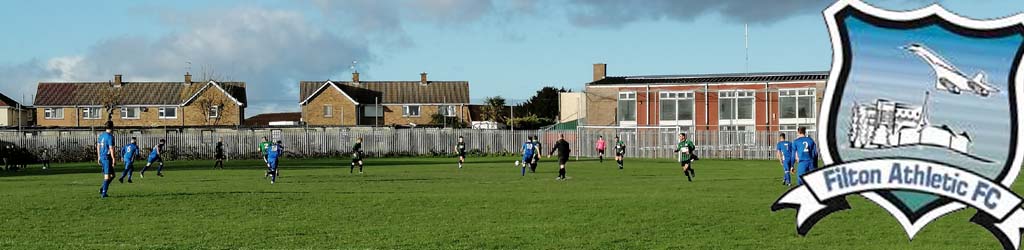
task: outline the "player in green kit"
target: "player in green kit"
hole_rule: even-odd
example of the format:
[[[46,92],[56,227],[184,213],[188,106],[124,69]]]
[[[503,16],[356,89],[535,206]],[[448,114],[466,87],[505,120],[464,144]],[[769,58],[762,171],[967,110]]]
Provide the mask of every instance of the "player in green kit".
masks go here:
[[[692,182],[692,178],[696,176],[695,175],[692,165],[693,160],[694,161],[698,159],[694,153],[695,145],[692,141],[687,140],[687,137],[685,133],[680,133],[679,138],[679,142],[675,151],[679,153],[679,157],[678,159],[682,167],[683,173],[687,176],[688,180]]]
[[[258,149],[262,156],[265,162],[267,168],[267,172],[265,174],[265,178],[268,178],[270,175],[270,168],[271,168],[270,164],[268,160],[268,151],[272,145],[272,144],[268,139],[268,138],[264,136],[262,142],[258,144]]]

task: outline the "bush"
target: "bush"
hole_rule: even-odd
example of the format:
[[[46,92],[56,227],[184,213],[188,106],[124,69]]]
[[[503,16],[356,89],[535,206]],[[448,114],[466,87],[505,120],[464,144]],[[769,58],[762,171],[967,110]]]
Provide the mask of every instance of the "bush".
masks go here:
[[[509,120],[509,124],[518,129],[538,129],[550,125],[555,124],[555,121],[553,119],[545,118],[540,118],[535,115],[530,115],[523,117],[517,117]]]

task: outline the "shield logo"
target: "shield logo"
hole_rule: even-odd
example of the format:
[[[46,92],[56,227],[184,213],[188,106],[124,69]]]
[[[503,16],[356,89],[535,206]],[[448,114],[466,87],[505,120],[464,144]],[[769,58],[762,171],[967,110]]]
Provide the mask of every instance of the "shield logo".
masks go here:
[[[903,227],[911,240],[925,226],[943,215],[969,207],[978,208],[979,213],[971,220],[991,230],[1007,249],[1018,249],[1020,245],[1019,225],[1024,224],[1024,212],[1018,213],[1020,202],[1009,190],[1020,170],[1023,155],[1020,107],[1022,73],[1021,60],[1024,53],[1024,16],[1020,15],[996,20],[972,20],[952,13],[937,5],[913,11],[898,12],[881,9],[857,0],[841,0],[824,11],[833,47],[833,62],[819,117],[821,154],[825,166],[803,176],[806,188],[799,187],[789,191],[773,205],[773,209],[798,208],[798,232],[805,234],[813,224],[831,212],[849,208],[843,197],[850,194],[859,194],[886,209]],[[1005,199],[977,202],[992,186]]]

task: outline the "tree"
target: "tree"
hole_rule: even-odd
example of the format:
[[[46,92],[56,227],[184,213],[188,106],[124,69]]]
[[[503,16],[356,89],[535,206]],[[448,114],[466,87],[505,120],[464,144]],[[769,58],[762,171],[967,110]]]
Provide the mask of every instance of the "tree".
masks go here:
[[[506,120],[507,115],[504,111],[506,106],[506,99],[500,96],[486,97],[484,101],[485,105],[482,109],[482,118],[488,121],[504,123],[507,119]]]
[[[468,127],[465,121],[458,117],[447,117],[439,113],[434,113],[431,117],[431,124],[438,125],[449,128],[464,128]]]
[[[552,120],[557,120],[559,113],[559,93],[570,92],[570,91],[564,88],[558,88],[547,86],[537,91],[536,94],[527,101],[521,105],[523,110],[528,114],[537,116],[539,118],[546,118]]]
[[[114,87],[112,86],[108,88],[103,88],[100,94],[100,100],[102,107],[106,110],[107,114],[107,121],[112,121],[113,114],[115,110],[119,107],[120,103],[119,102],[121,91],[121,87]],[[74,112],[81,112],[79,109]]]

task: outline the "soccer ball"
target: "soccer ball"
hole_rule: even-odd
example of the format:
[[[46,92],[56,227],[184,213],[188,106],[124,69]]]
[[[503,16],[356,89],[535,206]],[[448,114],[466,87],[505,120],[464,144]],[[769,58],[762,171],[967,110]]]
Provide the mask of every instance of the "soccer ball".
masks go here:
[[[515,162],[515,166],[519,166],[520,165],[520,161],[518,160],[516,161]]]

